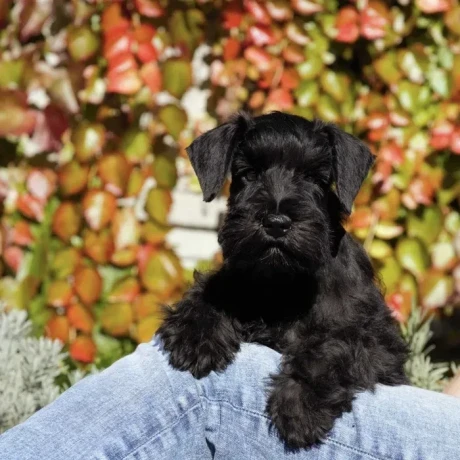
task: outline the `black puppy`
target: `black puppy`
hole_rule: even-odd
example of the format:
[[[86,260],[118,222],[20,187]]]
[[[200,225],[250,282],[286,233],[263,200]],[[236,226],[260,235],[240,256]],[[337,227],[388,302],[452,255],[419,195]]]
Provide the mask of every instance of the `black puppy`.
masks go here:
[[[224,260],[222,268],[213,274],[195,274],[195,284],[174,308],[169,309],[159,333],[170,356],[170,363],[176,368],[189,371],[198,379],[214,371],[222,371],[232,361],[242,342],[258,342],[281,352],[284,358],[279,374],[272,376],[267,411],[288,447],[294,449],[309,446],[322,440],[342,413],[351,410],[353,397],[360,391],[373,389],[377,383],[392,385],[406,383],[403,367],[406,357],[406,348],[375,281],[372,266],[363,248],[342,228],[341,221],[351,213],[353,201],[373,162],[369,149],[357,139],[332,125],[278,112],[252,118],[242,112],[226,123],[198,137],[187,150],[201,185],[205,201],[209,202],[218,194],[229,171],[232,176],[228,212],[219,234]]]

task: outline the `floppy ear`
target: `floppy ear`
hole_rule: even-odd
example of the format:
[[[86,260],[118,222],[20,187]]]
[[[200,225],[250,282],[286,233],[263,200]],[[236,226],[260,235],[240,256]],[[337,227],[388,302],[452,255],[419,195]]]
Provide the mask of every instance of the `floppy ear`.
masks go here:
[[[353,202],[374,161],[374,156],[365,144],[355,137],[343,131],[334,125],[328,125],[326,128],[328,132],[333,154],[333,174],[336,187],[336,192],[340,202],[344,210],[348,215],[351,213]]]
[[[193,168],[198,178],[203,194],[204,201],[209,202],[213,200],[222,188],[227,175],[230,170],[234,152],[252,120],[248,114],[240,112],[229,120],[228,122],[213,129],[201,135],[193,141],[191,145],[186,150],[190,159]]]

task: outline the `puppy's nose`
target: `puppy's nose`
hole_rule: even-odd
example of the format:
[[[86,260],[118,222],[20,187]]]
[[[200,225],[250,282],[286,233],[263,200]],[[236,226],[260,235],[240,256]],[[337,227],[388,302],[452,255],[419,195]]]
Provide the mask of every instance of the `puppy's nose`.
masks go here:
[[[288,216],[281,214],[269,214],[264,218],[263,223],[266,232],[271,236],[277,238],[283,236],[287,233],[291,226],[292,221]]]

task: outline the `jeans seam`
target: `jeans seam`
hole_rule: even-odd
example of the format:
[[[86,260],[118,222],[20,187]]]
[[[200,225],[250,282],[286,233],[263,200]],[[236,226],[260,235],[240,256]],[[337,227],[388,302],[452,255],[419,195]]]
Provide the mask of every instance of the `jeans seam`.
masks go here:
[[[331,443],[359,454],[364,455],[373,460],[392,460],[391,457],[383,456],[385,457],[378,456],[363,450],[350,446],[328,436],[324,442],[331,442]],[[223,399],[212,399],[204,395],[203,394],[203,398],[212,403],[224,403],[232,407],[233,409],[250,414],[250,415],[262,417],[270,421],[270,417],[266,416],[266,415],[256,411],[252,411],[236,406],[231,402],[227,400]]]
[[[180,420],[190,412],[199,407],[201,408],[201,401],[191,406],[187,411],[182,414],[175,420],[167,426],[160,430],[161,431],[156,432],[145,441],[141,444],[129,452],[126,456],[122,457],[122,460],[125,460],[136,453],[140,449],[166,431],[172,428],[179,423]]]
[[[374,460],[392,460],[392,458],[387,456],[381,457],[383,456],[377,456],[366,451],[348,445],[336,440],[336,439],[332,438],[328,438],[326,439],[332,443],[360,454],[368,457]]]
[[[270,417],[262,413],[256,411],[252,411],[236,406],[231,402],[227,400],[223,399],[212,399],[204,395],[202,397],[205,399],[210,402],[225,403],[229,405],[235,409],[253,415],[262,417],[270,421]]]

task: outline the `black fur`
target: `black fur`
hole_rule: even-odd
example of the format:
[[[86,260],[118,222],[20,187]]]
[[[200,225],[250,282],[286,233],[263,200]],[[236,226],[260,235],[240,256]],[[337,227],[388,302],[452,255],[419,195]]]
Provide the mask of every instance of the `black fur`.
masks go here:
[[[279,374],[272,376],[267,410],[275,427],[289,449],[296,449],[310,446],[324,439],[337,417],[351,409],[354,396],[361,390],[372,390],[377,383],[392,385],[407,383],[403,368],[406,357],[406,348],[375,281],[372,266],[363,248],[342,227],[341,222],[351,211],[352,203],[373,161],[371,153],[363,143],[332,125],[278,112],[254,118],[242,114],[197,138],[187,150],[200,182],[205,200],[212,200],[220,190],[227,174],[231,171],[232,181],[227,216],[218,236],[225,257],[222,268],[215,273],[195,275],[195,284],[175,307],[169,309],[164,323],[159,331],[174,367],[192,372],[199,379],[214,371],[222,371],[232,361],[242,342],[258,342],[281,352],[284,358]],[[263,224],[267,215],[284,216],[292,223],[285,236],[274,238]]]

